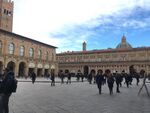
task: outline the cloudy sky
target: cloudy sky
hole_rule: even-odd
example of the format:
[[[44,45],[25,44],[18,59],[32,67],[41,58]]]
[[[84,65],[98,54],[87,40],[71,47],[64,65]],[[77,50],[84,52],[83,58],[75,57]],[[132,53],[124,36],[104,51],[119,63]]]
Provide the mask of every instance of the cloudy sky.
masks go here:
[[[150,46],[150,0],[14,0],[14,13],[13,28],[13,32],[51,45],[58,47],[57,53],[61,52],[70,51],[78,51],[82,50],[82,43],[85,41],[87,44],[87,50],[100,49],[115,48],[120,41],[123,34],[126,36],[127,40],[133,47]]]

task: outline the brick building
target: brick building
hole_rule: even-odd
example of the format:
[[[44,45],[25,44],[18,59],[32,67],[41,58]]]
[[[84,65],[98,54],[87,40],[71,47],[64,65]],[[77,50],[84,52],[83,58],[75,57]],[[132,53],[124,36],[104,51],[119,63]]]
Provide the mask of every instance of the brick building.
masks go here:
[[[102,69],[104,73],[108,68],[111,72],[112,72],[116,71],[121,72],[124,70],[128,73],[129,73],[129,67],[133,65],[135,69],[139,72],[142,70],[144,70],[147,72],[145,73],[150,73],[150,47],[142,47],[132,48],[132,46],[126,41],[126,37],[124,36],[123,35],[121,42],[114,49],[110,48],[111,49],[94,50],[88,51],[90,50],[86,50],[86,45],[84,41],[83,46],[83,51],[78,51],[66,52],[57,54],[56,60],[58,61],[59,71],[67,72],[66,71],[77,73],[79,69],[83,74],[87,75],[92,70],[96,72],[96,74],[98,69]]]
[[[12,33],[13,17],[13,5],[14,3],[10,0],[0,0],[0,73],[3,73],[3,69],[9,66],[13,66],[13,70],[14,70],[16,76],[22,76],[29,75],[33,70],[38,75],[36,76],[41,76],[54,72],[56,75],[58,68],[57,69],[58,66],[56,60],[56,47],[31,39],[27,37]]]

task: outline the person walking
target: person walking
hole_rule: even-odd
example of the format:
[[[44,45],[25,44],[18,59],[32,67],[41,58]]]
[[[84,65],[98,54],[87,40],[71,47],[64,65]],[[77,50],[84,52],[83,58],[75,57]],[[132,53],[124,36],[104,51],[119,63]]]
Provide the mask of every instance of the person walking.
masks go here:
[[[36,75],[34,71],[33,71],[31,75],[32,83],[33,84],[34,84],[36,79]]]
[[[119,93],[120,93],[119,86],[121,82],[121,78],[122,79],[120,74],[116,71],[116,73],[113,73],[115,78],[116,84],[116,92]]]
[[[66,84],[70,83],[71,85],[71,73],[69,71],[67,74],[67,79],[68,77]]]
[[[100,95],[101,93],[102,87],[101,89],[103,82],[104,79],[103,72],[102,70],[98,70],[96,77],[96,82],[99,92]]]
[[[114,78],[111,72],[110,71],[109,69],[107,72],[107,82],[110,94],[111,96],[113,94],[113,90]]]
[[[55,77],[54,73],[51,73],[51,86],[55,86]]]

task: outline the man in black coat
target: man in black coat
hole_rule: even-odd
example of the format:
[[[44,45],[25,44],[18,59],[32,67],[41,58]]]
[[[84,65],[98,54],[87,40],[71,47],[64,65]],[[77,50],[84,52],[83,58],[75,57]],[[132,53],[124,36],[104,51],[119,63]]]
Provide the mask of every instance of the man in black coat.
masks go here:
[[[2,100],[2,105],[3,103],[2,110],[3,112],[1,113],[9,113],[9,99],[12,93],[12,88],[11,87],[13,79],[14,81],[14,76],[13,67],[8,67],[10,68],[6,68],[4,74],[4,79],[2,81],[1,86]]]
[[[117,88],[116,86],[116,92],[119,93],[120,93],[119,86],[121,84],[122,78],[120,74],[116,71],[116,73],[114,73],[116,84]]]
[[[101,94],[101,89],[103,82],[104,78],[103,75],[103,71],[102,70],[98,70],[96,77],[96,80],[97,86],[99,90],[99,94]]]
[[[36,79],[36,75],[34,71],[33,70],[31,77],[33,85]]]

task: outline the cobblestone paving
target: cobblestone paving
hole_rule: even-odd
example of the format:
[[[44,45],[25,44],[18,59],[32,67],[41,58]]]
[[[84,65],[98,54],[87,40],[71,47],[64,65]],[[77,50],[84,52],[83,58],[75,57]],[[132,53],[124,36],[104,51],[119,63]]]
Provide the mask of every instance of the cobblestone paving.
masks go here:
[[[139,96],[137,95],[139,90],[141,86],[141,84],[138,86],[135,85],[135,80],[133,84],[130,88],[126,88],[124,84],[120,89],[121,93],[116,93],[116,88],[114,85],[114,93],[113,95],[109,95],[108,89],[107,85],[104,85],[102,90],[102,94],[100,96],[98,93],[97,86],[93,84],[91,85],[86,82],[75,82],[71,84],[63,84],[57,83],[56,86],[52,87],[51,88],[50,83],[37,83],[33,84],[30,82],[19,82],[18,86],[17,93],[13,94],[10,99],[10,113],[150,113],[150,97],[148,97],[144,87],[143,89]],[[147,85],[150,92],[150,85],[148,84]]]

